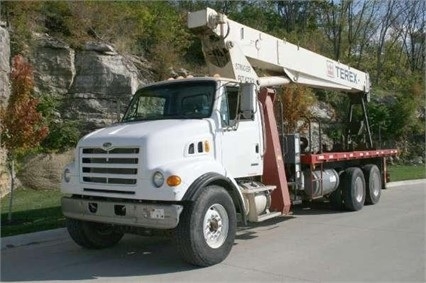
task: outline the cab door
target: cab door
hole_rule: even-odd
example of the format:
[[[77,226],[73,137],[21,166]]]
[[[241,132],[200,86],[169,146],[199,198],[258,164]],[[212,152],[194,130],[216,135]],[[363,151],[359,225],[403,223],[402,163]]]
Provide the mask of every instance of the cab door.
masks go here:
[[[240,91],[238,86],[225,86],[222,94],[220,103],[221,127],[219,134],[221,137],[221,145],[222,163],[226,171],[234,178],[262,175],[263,169],[263,164],[262,160],[263,148],[260,115],[255,92],[252,93],[253,97],[247,102]],[[241,105],[247,105],[247,103],[254,103],[253,109],[257,109],[252,113],[247,113],[241,109]]]

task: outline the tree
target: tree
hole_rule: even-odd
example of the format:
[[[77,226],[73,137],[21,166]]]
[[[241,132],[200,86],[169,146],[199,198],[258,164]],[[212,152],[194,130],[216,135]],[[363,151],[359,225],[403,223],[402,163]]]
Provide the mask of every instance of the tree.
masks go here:
[[[293,133],[299,131],[307,125],[303,124],[301,126],[297,124],[305,117],[311,117],[310,108],[316,100],[315,96],[310,88],[299,85],[293,85],[293,84],[283,88],[281,93],[279,93],[283,106],[283,119],[285,123],[285,133]],[[279,113],[276,117],[280,117]]]
[[[10,196],[8,220],[12,221],[12,212],[15,170],[15,161],[18,154],[38,146],[48,133],[48,128],[44,125],[43,118],[37,110],[38,100],[32,96],[34,85],[34,80],[32,68],[22,55],[17,55],[12,58],[12,67],[11,78],[12,92],[6,109],[1,108],[0,115],[1,145],[7,149],[8,153],[8,159],[11,176],[11,191]]]
[[[377,23],[378,21],[377,17],[379,6],[377,1],[367,1],[360,0],[349,2],[347,21],[348,28],[347,35],[348,44],[347,53],[347,57],[348,63],[356,62],[356,67],[359,69],[363,58],[363,54],[371,39],[376,32],[378,27]]]
[[[376,68],[375,84],[379,84],[382,73],[385,52],[384,52],[389,34],[390,29],[398,17],[397,6],[397,0],[389,0],[386,4],[383,12],[384,14],[381,22],[378,36],[379,36],[377,44],[376,53]],[[395,35],[394,38],[398,38]]]
[[[399,3],[402,7],[400,16],[399,23],[393,26],[394,29],[399,30],[402,35],[403,48],[407,58],[409,69],[412,71],[424,71],[425,53],[425,22],[426,4],[424,1],[416,0],[412,1],[406,1]]]
[[[324,17],[323,21],[325,22],[324,29],[327,37],[332,44],[333,52],[333,58],[338,61],[341,59],[342,51],[344,49],[343,44],[344,32],[347,27],[347,18],[349,6],[352,1],[348,0],[343,0],[336,4],[332,0],[330,4],[326,4],[322,12],[323,12]]]
[[[315,1],[303,1],[287,0],[285,1],[276,1],[277,8],[277,12],[282,20],[283,26],[288,33],[295,31],[299,33],[303,33],[312,28],[316,28],[318,21],[318,7],[323,4]]]

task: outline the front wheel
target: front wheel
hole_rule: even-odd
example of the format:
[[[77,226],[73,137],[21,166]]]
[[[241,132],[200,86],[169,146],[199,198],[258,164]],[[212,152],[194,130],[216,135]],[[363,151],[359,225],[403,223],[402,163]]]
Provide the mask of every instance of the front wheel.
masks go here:
[[[79,245],[85,248],[92,249],[100,249],[110,247],[114,245],[120,241],[124,234],[120,232],[113,229],[113,226],[106,224],[91,222],[68,218],[66,221],[66,226],[69,233],[72,239]]]
[[[236,214],[234,205],[232,199],[225,189],[215,185],[202,188],[203,191],[197,199],[185,207],[180,218],[180,223],[176,229],[175,240],[178,250],[185,261],[198,266],[210,266],[222,262],[230,252],[234,242],[236,230]]]

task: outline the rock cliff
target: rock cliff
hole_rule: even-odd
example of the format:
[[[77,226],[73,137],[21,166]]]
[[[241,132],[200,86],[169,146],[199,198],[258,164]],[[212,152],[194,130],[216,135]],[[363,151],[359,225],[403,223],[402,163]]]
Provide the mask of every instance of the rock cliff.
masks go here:
[[[75,51],[69,47],[69,45],[46,34],[33,34],[33,42],[30,53],[29,60],[34,69],[35,85],[35,92],[40,95],[46,95],[47,94],[59,98],[66,95],[73,82],[76,73],[74,64],[75,56]]]
[[[118,54],[111,45],[99,42],[87,42],[82,49],[76,50],[70,47],[67,43],[45,34],[33,34],[33,42],[29,54],[29,60],[34,69],[34,73],[36,85],[35,90],[36,95],[47,95],[62,102],[63,106],[62,117],[80,121],[80,129],[84,132],[88,132],[96,128],[103,127],[116,121],[119,114],[123,112],[132,95],[139,87],[148,82],[152,81],[153,76],[150,65],[145,61],[133,56]]]
[[[1,52],[0,53],[0,106],[5,106],[10,95],[9,81],[10,65],[10,42],[9,35],[8,31],[4,28],[0,26],[0,48]]]
[[[112,47],[107,48],[103,48],[105,45],[90,43],[85,46],[84,50],[76,52],[74,63],[76,75],[71,86],[68,90],[68,95],[69,103],[65,112],[67,117],[80,120],[84,123],[87,130],[92,130],[96,128],[103,127],[118,120],[117,116],[124,111],[133,93],[142,85],[148,82],[150,78],[143,77],[134,63],[136,59],[132,57],[123,55],[117,54]]]
[[[9,76],[10,70],[10,42],[9,35],[8,31],[4,28],[0,26],[0,107],[6,107],[10,92]],[[8,171],[6,167],[6,151],[0,147],[0,197],[2,197],[10,191],[10,177]]]

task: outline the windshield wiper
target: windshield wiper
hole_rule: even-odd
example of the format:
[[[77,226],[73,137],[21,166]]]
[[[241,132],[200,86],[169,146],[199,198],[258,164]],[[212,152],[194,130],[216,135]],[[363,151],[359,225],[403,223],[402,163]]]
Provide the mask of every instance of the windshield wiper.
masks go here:
[[[199,113],[194,113],[190,114],[178,114],[180,115],[172,114],[167,114],[159,116],[143,117],[138,116],[134,117],[129,117],[125,119],[122,120],[122,122],[146,121],[161,120],[185,119],[202,119],[207,117],[203,114]]]

